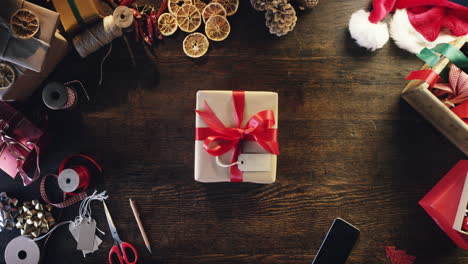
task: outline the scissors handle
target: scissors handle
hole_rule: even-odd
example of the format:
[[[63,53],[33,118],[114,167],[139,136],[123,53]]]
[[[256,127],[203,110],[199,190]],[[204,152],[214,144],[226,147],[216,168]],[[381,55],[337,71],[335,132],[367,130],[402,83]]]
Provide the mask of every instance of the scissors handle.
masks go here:
[[[132,244],[126,242],[122,242],[120,245],[120,249],[121,249],[124,261],[125,264],[133,264],[137,263],[138,259],[138,255],[136,250]],[[131,251],[134,259],[133,259],[132,263],[130,260],[128,255],[127,254],[128,251]]]
[[[114,255],[118,258],[119,262],[119,264],[125,264],[123,259],[122,254],[120,251],[119,247],[117,245],[113,245],[109,253],[108,258],[109,264],[118,264],[113,262],[113,255]]]
[[[118,258],[119,262],[118,264],[136,264],[138,260],[138,255],[136,249],[131,244],[126,242],[121,242],[120,247],[116,245],[113,246],[110,251],[109,254],[108,258],[109,264],[116,264],[118,263],[113,263],[113,256],[114,254]],[[131,263],[127,254],[127,251],[131,251],[133,255],[134,260]]]

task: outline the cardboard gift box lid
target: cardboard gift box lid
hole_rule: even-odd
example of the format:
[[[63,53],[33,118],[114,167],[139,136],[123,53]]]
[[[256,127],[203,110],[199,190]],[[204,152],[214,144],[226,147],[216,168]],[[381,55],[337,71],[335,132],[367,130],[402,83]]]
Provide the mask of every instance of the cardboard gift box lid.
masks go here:
[[[445,233],[461,248],[468,250],[468,235],[463,234],[453,229],[453,224],[455,220],[459,204],[468,170],[468,160],[462,160],[455,165],[433,188],[419,203],[434,220]]]
[[[77,31],[85,29],[87,25],[97,22],[105,16],[100,0],[51,0],[55,8],[60,15],[60,19],[64,28],[67,33],[76,33]]]
[[[58,13],[36,5],[26,1],[18,0],[1,0],[0,16],[3,20],[3,25],[0,20],[0,59],[5,60],[17,65],[37,72],[41,71],[48,51],[56,30],[59,17]],[[30,10],[38,16],[39,20],[39,30],[33,38],[29,39],[22,39],[12,36],[9,30],[9,22],[12,15],[20,8],[25,8]]]
[[[195,140],[195,177],[196,181],[205,182],[230,182],[230,169],[219,166],[216,162],[216,158],[207,153],[203,147],[204,140]],[[235,127],[236,125],[233,106],[232,91],[197,91],[197,101],[196,110],[204,110],[204,102],[207,102],[221,122],[227,127]],[[274,128],[278,128],[278,94],[274,92],[261,92],[245,91],[245,100],[244,117],[242,126],[245,126],[249,119],[258,112],[265,110],[272,110],[275,117],[275,124]],[[276,179],[276,172],[277,156],[272,154],[270,171],[243,172],[243,182],[265,183],[263,184],[273,183]],[[242,145],[242,149],[241,153],[262,153],[267,154],[269,153],[256,142],[252,141],[244,141]],[[229,151],[219,157],[223,164],[229,164],[231,161],[233,150]],[[207,127],[206,123],[196,114],[196,128],[200,128]]]

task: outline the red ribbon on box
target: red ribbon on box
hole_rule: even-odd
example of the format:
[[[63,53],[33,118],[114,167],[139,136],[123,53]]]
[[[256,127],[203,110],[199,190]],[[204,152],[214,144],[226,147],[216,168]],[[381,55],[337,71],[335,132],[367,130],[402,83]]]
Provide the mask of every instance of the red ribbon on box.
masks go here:
[[[25,186],[29,185],[39,178],[40,173],[39,160],[40,148],[34,143],[29,141],[24,144],[20,142],[14,138],[9,136],[6,131],[7,131],[9,127],[9,123],[1,118],[0,121],[0,156],[7,149],[15,159],[16,157],[17,165],[17,172],[21,177]],[[24,170],[23,166],[26,161],[28,154],[32,152],[34,149],[36,153],[36,167],[33,178],[30,178]],[[27,147],[30,146],[31,148]]]
[[[244,140],[257,142],[263,148],[271,154],[279,155],[279,148],[277,138],[277,129],[272,127],[275,125],[274,111],[270,110],[261,111],[250,118],[245,127],[242,127],[245,104],[245,91],[233,91],[232,93],[236,127],[231,128],[227,128],[217,117],[205,100],[205,111],[195,110],[209,127],[196,128],[196,140],[204,140],[204,148],[211,156],[220,156],[234,148],[234,152],[232,158],[232,162],[236,162],[241,150],[241,142]],[[231,182],[243,182],[243,174],[236,165],[230,167],[230,178]]]

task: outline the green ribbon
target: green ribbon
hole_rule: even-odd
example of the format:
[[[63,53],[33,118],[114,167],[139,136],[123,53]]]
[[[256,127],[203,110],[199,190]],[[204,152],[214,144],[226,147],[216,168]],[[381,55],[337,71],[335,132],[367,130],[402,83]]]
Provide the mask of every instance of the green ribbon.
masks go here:
[[[74,16],[78,23],[81,28],[85,28],[86,26],[85,22],[84,22],[83,18],[82,18],[77,5],[75,1],[76,0],[67,0],[70,7]]]
[[[434,52],[427,48],[424,48],[417,56],[427,64],[432,67],[440,60],[440,57]]]
[[[441,43],[432,48],[432,51],[439,53],[450,59],[450,61],[454,64],[459,68],[463,69],[464,68],[468,68],[468,57],[467,57],[457,48],[447,43]]]
[[[446,57],[455,65],[460,69],[464,69],[468,68],[468,57],[465,55],[458,49],[452,45],[447,43],[442,43],[437,45],[431,49],[424,48],[417,56],[427,64],[432,67],[441,59],[437,53],[441,54]],[[448,80],[449,70],[446,66],[441,72],[440,76],[446,80]]]

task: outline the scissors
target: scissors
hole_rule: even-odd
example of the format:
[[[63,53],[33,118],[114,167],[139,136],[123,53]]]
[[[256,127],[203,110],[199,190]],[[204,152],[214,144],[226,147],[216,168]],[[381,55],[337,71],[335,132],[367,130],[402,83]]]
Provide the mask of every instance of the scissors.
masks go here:
[[[138,259],[138,255],[136,250],[133,245],[127,242],[122,242],[118,234],[115,226],[107,206],[105,202],[103,201],[106,216],[112,236],[114,240],[115,245],[113,245],[110,251],[108,256],[108,260],[110,264],[114,264],[112,259],[113,255],[116,255],[119,261],[119,264],[135,264]],[[133,262],[130,262],[127,254],[127,250],[132,252],[134,257]]]

